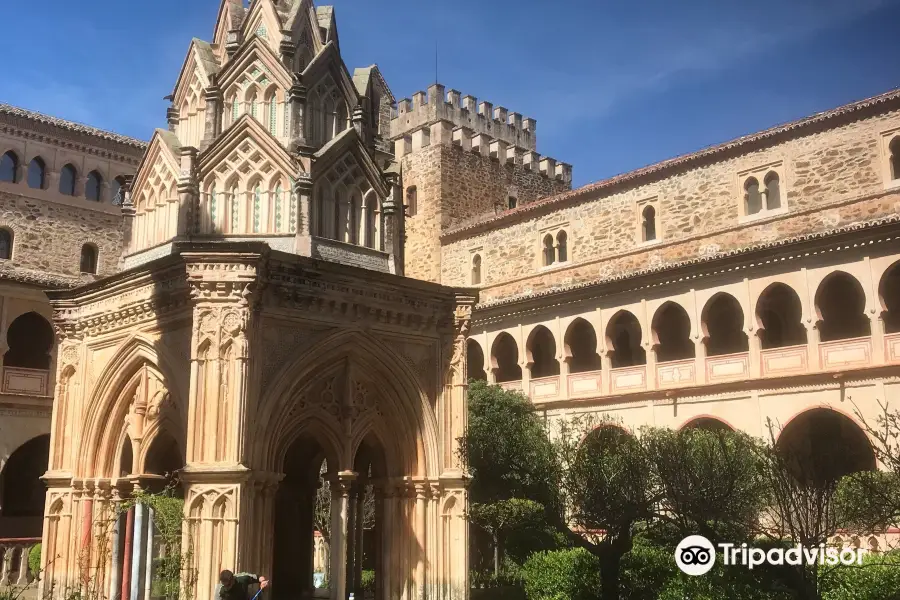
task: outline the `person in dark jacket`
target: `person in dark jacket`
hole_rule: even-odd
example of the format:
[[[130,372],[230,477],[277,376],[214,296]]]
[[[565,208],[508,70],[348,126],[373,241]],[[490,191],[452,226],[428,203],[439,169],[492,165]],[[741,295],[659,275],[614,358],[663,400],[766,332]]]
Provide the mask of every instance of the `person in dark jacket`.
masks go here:
[[[229,570],[224,570],[220,573],[219,582],[216,588],[214,596],[214,600],[250,600],[249,587],[254,584],[259,584],[260,590],[264,589],[268,586],[269,582],[266,577],[247,573],[241,573],[235,574]]]

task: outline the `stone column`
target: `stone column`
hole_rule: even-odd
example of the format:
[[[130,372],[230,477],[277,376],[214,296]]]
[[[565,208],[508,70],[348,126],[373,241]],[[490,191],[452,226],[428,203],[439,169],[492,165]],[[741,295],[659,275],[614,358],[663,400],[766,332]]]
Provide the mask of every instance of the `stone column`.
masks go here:
[[[293,78],[293,83],[288,91],[288,101],[290,104],[290,126],[289,130],[290,134],[289,147],[290,151],[294,152],[308,144],[305,128],[305,117],[307,98],[307,89],[302,80],[302,75],[299,73],[294,73]]]
[[[347,543],[350,506],[349,497],[351,488],[356,478],[356,473],[349,471],[342,471],[337,474],[332,482],[331,538],[330,555],[330,596],[332,600],[345,600],[347,595]]]
[[[695,360],[696,382],[698,384],[704,384],[707,382],[706,369],[706,361],[707,355],[706,338],[699,335],[694,335],[695,351]]]
[[[364,550],[363,548],[364,540],[365,514],[365,501],[367,482],[364,478],[357,485],[356,505],[354,510],[355,518],[354,561],[354,577],[353,588],[358,598],[362,598],[362,577]]]
[[[201,218],[199,212],[199,184],[196,178],[196,160],[198,153],[197,149],[186,145],[180,149],[181,171],[177,182],[178,204],[178,222],[175,236],[189,236],[200,231]],[[162,211],[163,218],[166,218],[165,211]]]
[[[646,389],[650,390],[654,390],[658,388],[657,373],[657,360],[656,351],[657,345],[653,344],[648,340],[642,344],[645,348],[646,364]]]
[[[218,84],[216,75],[212,75],[209,87],[204,91],[204,97],[206,102],[204,132],[203,138],[200,146],[201,150],[208,148],[221,132],[223,117],[223,98],[222,91]]]
[[[760,330],[750,327],[745,329],[745,333],[748,337],[749,363],[748,377],[757,378],[763,376],[762,359],[761,355],[762,349],[761,340],[759,336]]]
[[[180,116],[179,111],[174,105],[170,105],[167,109],[166,117],[169,131],[175,133],[179,122]]]
[[[415,483],[415,532],[418,556],[415,565],[415,599],[424,600],[425,596],[426,581],[427,543],[426,514],[429,495],[429,485],[425,483]]]
[[[874,311],[869,315],[870,319],[871,335],[873,347],[873,352],[872,359],[874,365],[881,365],[886,364],[885,345],[885,324],[882,312],[875,314]]]
[[[318,218],[317,211],[313,199],[313,182],[308,173],[300,173],[294,183],[289,211],[289,226],[291,231],[295,233],[295,247],[298,254],[305,256],[310,256],[312,251],[312,221]]]
[[[121,581],[123,557],[121,546],[125,531],[127,516],[123,513],[119,513],[113,526],[111,550],[111,567],[109,593],[109,600],[115,600],[117,593],[121,588]],[[117,508],[117,503],[114,503],[112,507]]]
[[[135,507],[131,507],[127,513],[125,535],[125,540],[123,549],[122,572],[122,582],[119,600],[125,600],[130,598],[132,570],[132,554],[134,542]]]
[[[145,515],[146,507],[141,503],[137,503],[134,508],[134,523],[133,546],[131,568],[129,600],[141,600],[142,590],[142,568],[144,565],[146,545],[145,534]]]
[[[819,351],[820,337],[819,322],[808,319],[803,323],[807,332],[808,360],[809,362],[809,371],[813,372],[821,370],[820,352]]]
[[[404,245],[405,237],[405,213],[403,205],[402,187],[399,174],[395,173],[389,173],[385,177],[390,189],[390,193],[383,203],[382,210],[383,225],[382,229],[383,251],[389,254],[391,258],[391,272],[403,276],[405,249]]]

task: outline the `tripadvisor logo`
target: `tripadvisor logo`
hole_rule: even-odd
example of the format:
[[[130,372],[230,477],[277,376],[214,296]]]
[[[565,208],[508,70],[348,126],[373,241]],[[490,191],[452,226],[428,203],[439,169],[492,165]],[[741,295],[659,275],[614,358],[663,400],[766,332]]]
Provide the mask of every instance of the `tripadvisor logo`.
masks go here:
[[[865,549],[827,547],[824,543],[813,547],[805,547],[800,544],[787,548],[771,548],[767,550],[749,546],[745,543],[739,545],[731,543],[718,543],[718,547],[722,555],[722,563],[727,566],[742,566],[751,569],[764,564],[779,565],[849,565],[861,565]],[[675,552],[676,565],[685,573],[694,576],[703,575],[711,570],[716,560],[716,548],[707,538],[697,535],[685,537],[677,546]]]

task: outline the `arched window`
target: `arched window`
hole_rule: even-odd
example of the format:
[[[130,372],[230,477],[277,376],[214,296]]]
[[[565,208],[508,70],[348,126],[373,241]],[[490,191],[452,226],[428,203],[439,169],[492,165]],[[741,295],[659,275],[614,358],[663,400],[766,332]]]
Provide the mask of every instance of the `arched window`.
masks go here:
[[[59,192],[65,195],[74,196],[76,183],[77,172],[74,166],[68,163],[67,165],[63,166],[60,172],[59,185]]]
[[[762,209],[762,201],[759,183],[756,178],[750,177],[745,182],[744,187],[745,195],[744,199],[745,207],[745,215],[751,215],[758,214]]]
[[[98,258],[98,252],[96,247],[90,244],[84,244],[81,249],[80,262],[80,270],[82,273],[95,274],[97,273]]]
[[[749,340],[743,329],[744,321],[744,315],[739,303],[734,297],[726,293],[718,293],[707,304],[702,313],[702,321],[706,338],[707,356],[717,356],[749,351]]]
[[[508,197],[508,201],[507,205],[508,209],[515,209],[517,206],[517,199],[515,196],[511,195],[509,196]]]
[[[0,259],[5,260],[11,259],[12,254],[14,236],[10,230],[4,228],[0,228]]]
[[[651,326],[653,333],[656,354],[658,362],[665,362],[690,359],[695,357],[695,347],[690,338],[691,326],[690,319],[686,311],[681,305],[674,302],[665,302],[656,312],[653,318]]]
[[[862,287],[856,279],[847,273],[839,271],[831,274],[823,280],[816,293],[815,300],[819,321],[820,340],[823,342],[869,336],[871,332],[869,320],[865,313],[865,295]]]
[[[645,242],[656,240],[656,209],[651,205],[646,205],[642,211],[642,223],[641,227],[642,235],[642,241]]]
[[[411,186],[407,188],[406,195],[406,217],[412,217],[416,216],[417,212],[417,190],[416,186]]]
[[[728,424],[714,417],[699,417],[693,419],[684,425],[683,425],[682,429],[695,429],[716,432],[721,431],[725,432],[733,430]]]
[[[259,181],[252,189],[253,198],[252,213],[252,233],[259,233],[261,229],[262,193],[261,184]]]
[[[778,174],[773,171],[767,174],[764,182],[766,189],[766,210],[774,210],[781,207],[780,182]]]
[[[760,297],[757,306],[756,313],[759,333],[762,349],[775,348],[806,344],[807,340],[806,331],[802,324],[802,309],[800,300],[796,292],[786,284],[776,283],[768,287]]]
[[[552,235],[548,234],[543,237],[543,266],[551,266],[555,261],[555,252],[554,243]]]
[[[46,169],[44,161],[39,157],[35,157],[29,164],[27,176],[27,182],[29,187],[35,189],[44,189],[45,185],[45,177]]]
[[[16,183],[17,179],[18,163],[18,156],[12,151],[7,151],[0,159],[0,182]]]
[[[268,103],[268,121],[269,133],[273,136],[277,136],[277,98],[275,93],[273,92],[270,97]]]
[[[567,329],[564,340],[565,355],[569,365],[569,373],[577,373],[601,370],[601,361],[597,351],[597,339],[593,326],[583,318],[576,318]]]
[[[347,129],[348,125],[348,111],[345,102],[341,101],[337,104],[335,122],[335,135]]]
[[[230,104],[231,106],[231,123],[234,123],[238,118],[240,114],[240,104],[236,92],[231,96]]]
[[[555,340],[551,332],[545,326],[538,326],[531,332],[527,344],[527,354],[530,365],[532,378],[538,378],[559,375],[560,371],[559,363],[556,357],[556,347]]]
[[[474,285],[479,285],[481,282],[481,272],[482,260],[480,254],[475,254],[472,259],[471,284]]]
[[[215,180],[210,185],[208,194],[209,200],[209,209],[210,231],[215,233],[217,232],[218,222],[217,223],[218,215],[218,205],[219,199],[217,195]]]
[[[495,380],[499,383],[511,381],[517,381],[522,379],[522,373],[520,365],[518,363],[518,349],[515,341],[509,333],[503,332],[497,336],[492,347],[492,354],[491,358],[492,368],[495,374]]]
[[[475,340],[471,338],[467,340],[467,380],[477,380],[486,381],[487,377],[484,368],[484,354],[480,346]]]
[[[891,141],[889,146],[890,156],[890,162],[891,176],[892,180],[900,180],[900,136],[896,136]]]
[[[96,171],[91,171],[87,178],[85,186],[85,195],[87,199],[98,202],[101,200],[102,176]]]
[[[126,179],[122,176],[117,176],[111,183],[111,200],[114,205],[122,205],[125,199],[124,197],[125,193]]]
[[[567,233],[564,231],[559,231],[556,238],[557,244],[557,254],[558,262],[565,262],[568,260],[567,237]]]
[[[351,190],[349,197],[349,213],[348,220],[349,242],[353,244],[360,244],[360,229],[362,218],[362,197],[360,191],[355,188]]]
[[[370,191],[365,198],[365,203],[366,207],[365,211],[366,223],[365,244],[367,247],[380,249],[380,243],[378,239],[378,233],[380,229],[380,206],[378,197],[374,191]]]
[[[879,284],[879,294],[882,311],[882,317],[885,327],[885,333],[895,333],[900,332],[900,260],[889,267],[884,274]]]
[[[237,233],[238,231],[240,216],[240,196],[236,180],[232,185],[228,194],[229,208],[225,216],[227,223],[225,230],[226,233]]]
[[[635,315],[628,311],[623,310],[616,314],[608,324],[606,333],[607,339],[607,348],[611,358],[612,368],[619,368],[646,364],[646,352],[641,345],[642,335],[641,327]]]
[[[283,199],[281,182],[279,181],[275,187],[272,198],[272,202],[274,209],[274,216],[273,223],[275,232],[281,232],[283,227]]]
[[[336,119],[335,110],[335,104],[333,98],[326,98],[324,104],[324,143],[330,141],[335,136],[335,123]]]
[[[9,349],[4,356],[4,366],[43,370],[49,369],[51,360],[50,354],[54,343],[54,332],[48,321],[36,312],[29,312],[18,317],[11,323],[7,332],[7,342]]]

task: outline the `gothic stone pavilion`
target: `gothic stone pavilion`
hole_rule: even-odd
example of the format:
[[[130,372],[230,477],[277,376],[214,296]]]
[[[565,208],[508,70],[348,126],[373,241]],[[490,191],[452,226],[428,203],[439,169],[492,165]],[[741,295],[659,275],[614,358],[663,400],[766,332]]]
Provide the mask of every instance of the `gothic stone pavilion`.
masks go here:
[[[106,528],[113,506],[138,490],[158,490],[175,470],[186,504],[185,546],[192,549],[195,597],[210,598],[221,568],[265,573],[279,583],[272,591],[278,597],[312,595],[314,498],[323,463],[331,486],[330,597],[342,599],[360,586],[363,557],[363,490],[374,485],[377,524],[364,533],[374,556],[379,598],[464,598],[467,587],[466,491],[456,446],[465,425],[465,333],[474,298],[464,291],[403,277],[403,214],[398,167],[381,136],[388,128],[393,96],[375,66],[349,73],[342,61],[334,12],[306,1],[255,0],[246,8],[240,0],[222,1],[212,43],[193,39],[174,90],[168,130],[154,133],[125,200],[124,271],[75,289],[50,293],[59,342],[43,540],[43,591],[60,595],[74,585],[89,585],[108,598],[149,599],[149,567],[159,551],[151,536],[153,513],[140,504]]]

